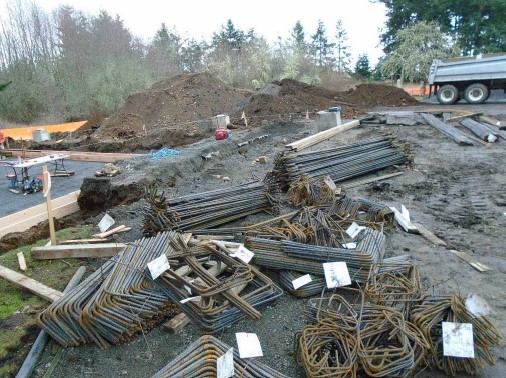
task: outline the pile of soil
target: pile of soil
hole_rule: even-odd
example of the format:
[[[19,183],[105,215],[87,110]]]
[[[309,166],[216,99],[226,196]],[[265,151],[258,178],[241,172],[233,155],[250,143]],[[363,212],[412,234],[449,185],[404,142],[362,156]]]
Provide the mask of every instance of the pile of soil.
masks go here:
[[[338,92],[336,96],[339,100],[363,107],[388,106],[400,106],[417,105],[418,101],[411,96],[404,90],[396,87],[380,84],[362,84],[353,89],[343,92]]]
[[[349,119],[356,118],[363,114],[363,111],[353,106],[346,105],[336,100],[339,92],[316,86],[309,85],[292,79],[284,79],[281,81],[276,81],[261,89],[247,99],[239,103],[236,111],[233,115],[232,120],[237,122],[243,110],[248,118],[248,124],[255,126],[263,122],[281,119],[300,119],[305,118],[307,112],[313,113],[319,111],[328,109],[329,107],[340,106],[342,117]]]
[[[159,129],[183,130],[193,134],[197,128],[197,121],[210,118],[218,114],[230,113],[235,103],[245,97],[245,92],[231,87],[207,73],[190,74],[184,73],[155,83],[152,87],[145,91],[131,95],[121,109],[102,123],[102,124],[93,135],[98,138],[125,138]],[[180,145],[179,140],[172,140],[173,145]]]
[[[244,111],[248,121],[248,126],[258,126],[274,121],[305,118],[307,112],[312,113],[340,105],[342,118],[354,119],[364,114],[363,108],[374,106],[402,106],[414,104],[418,102],[402,90],[392,86],[364,84],[347,91],[337,91],[305,84],[291,79],[274,82],[252,94],[244,90],[236,89],[207,73],[189,74],[185,73],[157,82],[147,90],[130,96],[123,107],[109,118],[103,121],[101,125],[93,134],[93,138],[102,143],[89,143],[94,150],[113,151],[118,147],[113,141],[122,143],[121,149],[130,151],[156,149],[164,146],[175,148],[192,143],[212,135],[214,129],[209,119],[218,114],[230,114],[231,122],[237,127],[245,127],[245,122],[240,118]]]

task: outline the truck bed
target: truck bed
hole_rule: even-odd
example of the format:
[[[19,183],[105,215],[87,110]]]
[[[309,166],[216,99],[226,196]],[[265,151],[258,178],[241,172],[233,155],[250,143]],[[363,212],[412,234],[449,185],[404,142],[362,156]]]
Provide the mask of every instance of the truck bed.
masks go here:
[[[462,82],[474,82],[482,80],[506,80],[506,54],[500,54],[480,57],[454,59],[446,61],[437,60],[433,64],[429,76],[429,85],[441,83]]]

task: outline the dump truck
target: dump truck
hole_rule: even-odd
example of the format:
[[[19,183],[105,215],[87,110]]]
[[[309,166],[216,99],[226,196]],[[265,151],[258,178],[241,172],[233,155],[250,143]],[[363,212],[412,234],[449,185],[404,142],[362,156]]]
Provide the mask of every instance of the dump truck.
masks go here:
[[[480,104],[487,100],[492,89],[501,89],[506,92],[506,54],[491,54],[487,55],[478,55],[474,57],[467,57],[444,60],[434,60],[430,70],[428,83],[430,86],[430,94],[435,93],[440,104],[449,105],[456,103],[460,98],[464,98],[469,104]]]

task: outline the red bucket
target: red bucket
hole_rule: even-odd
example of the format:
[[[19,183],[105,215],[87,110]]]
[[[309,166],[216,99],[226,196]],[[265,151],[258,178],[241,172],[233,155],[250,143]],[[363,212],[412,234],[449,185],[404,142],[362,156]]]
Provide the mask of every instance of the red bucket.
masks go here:
[[[218,140],[223,140],[227,138],[228,136],[228,130],[226,129],[220,128],[215,131],[215,139]]]

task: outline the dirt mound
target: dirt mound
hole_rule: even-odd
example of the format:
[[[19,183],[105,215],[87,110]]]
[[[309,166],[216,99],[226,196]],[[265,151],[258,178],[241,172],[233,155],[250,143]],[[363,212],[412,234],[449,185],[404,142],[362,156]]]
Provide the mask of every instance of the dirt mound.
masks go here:
[[[218,114],[231,112],[236,102],[245,96],[245,92],[231,87],[207,73],[191,74],[185,73],[157,82],[149,90],[131,95],[121,109],[105,121],[93,136],[100,138],[123,138],[143,133],[145,128],[148,133],[154,130],[164,128],[194,132],[199,120],[208,119]],[[172,145],[178,145],[178,140],[173,140]]]
[[[327,89],[321,87],[313,86],[291,79],[284,79],[281,81],[275,82],[261,89],[253,95],[239,104],[239,111],[234,114],[233,121],[237,121],[240,114],[244,111],[251,125],[257,125],[264,120],[269,120],[293,118],[305,118],[306,112],[314,113],[314,112],[327,109],[334,106],[341,106],[342,118],[355,118],[361,115],[362,111],[354,107],[343,104],[336,100],[338,92]]]
[[[381,84],[362,84],[353,89],[343,92],[339,92],[336,96],[339,100],[359,106],[367,107],[380,106],[405,106],[418,104],[419,102],[402,89],[393,86],[389,86]]]
[[[245,125],[240,116],[245,112],[249,126],[257,126],[267,122],[285,119],[304,119],[308,111],[312,113],[340,105],[342,117],[346,119],[355,119],[364,113],[361,108],[375,106],[401,106],[418,103],[413,98],[400,89],[383,85],[361,84],[355,90],[337,91],[316,86],[309,85],[290,79],[272,83],[255,93],[234,88],[207,73],[182,74],[157,82],[147,90],[130,96],[120,110],[104,121],[94,133],[93,138],[112,142],[116,141],[129,142],[122,148],[133,151],[158,148],[162,146],[177,147],[191,143],[210,136],[214,131],[209,119],[218,114],[230,114],[232,123],[236,125]],[[117,148],[111,145],[106,150]],[[102,148],[97,146],[89,148]]]

